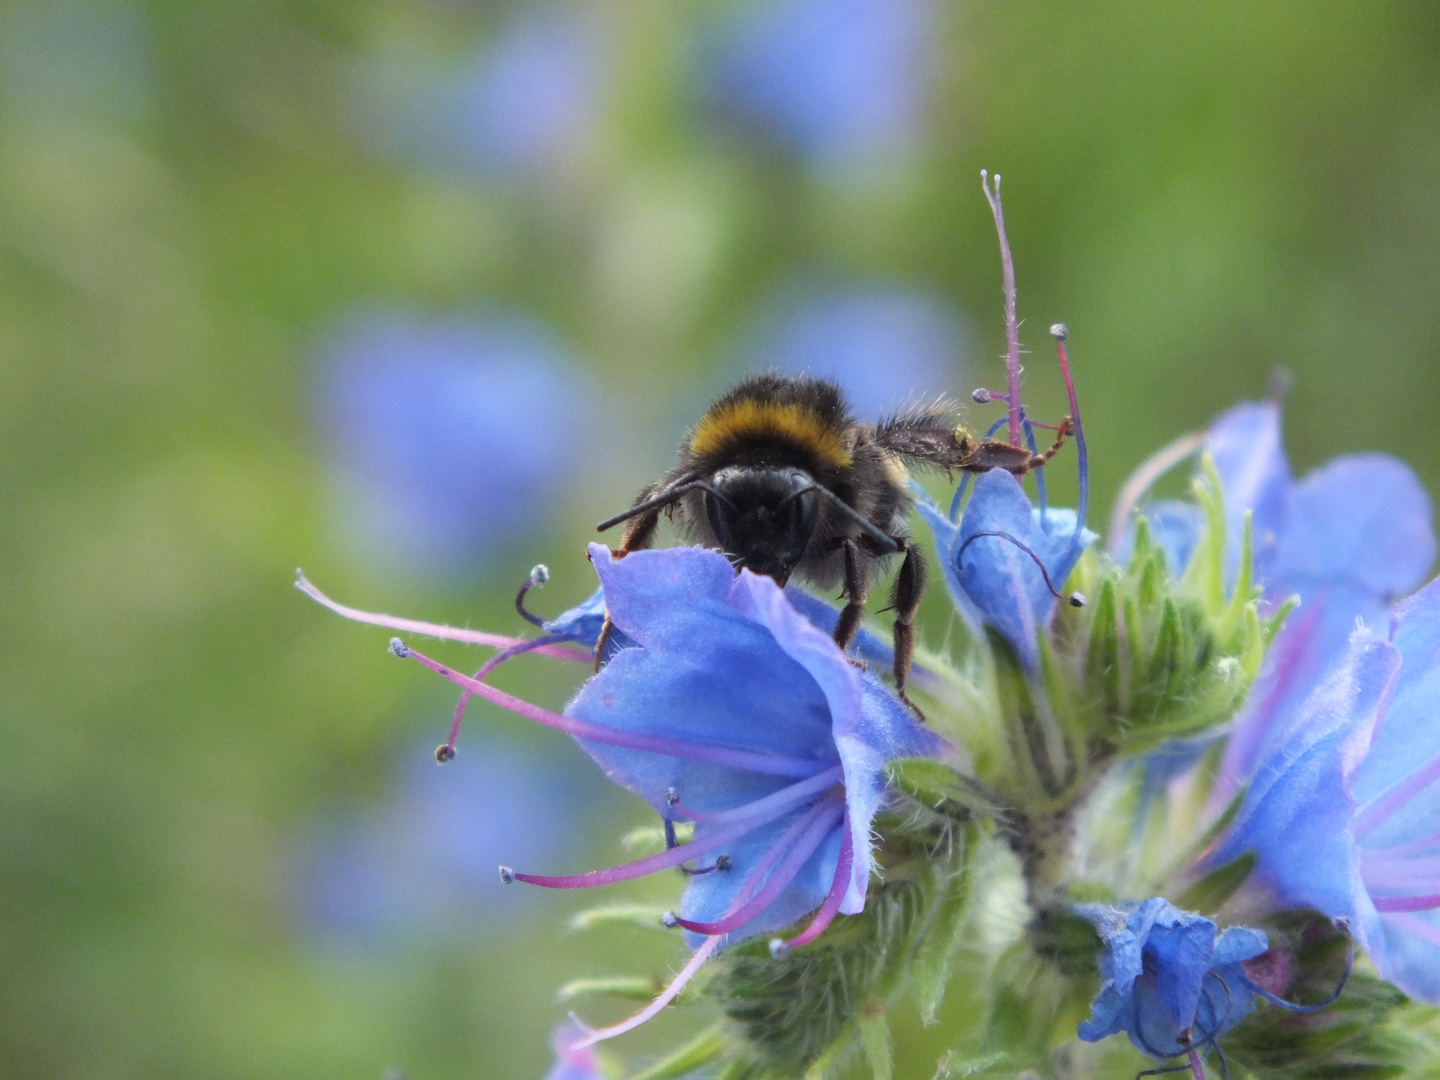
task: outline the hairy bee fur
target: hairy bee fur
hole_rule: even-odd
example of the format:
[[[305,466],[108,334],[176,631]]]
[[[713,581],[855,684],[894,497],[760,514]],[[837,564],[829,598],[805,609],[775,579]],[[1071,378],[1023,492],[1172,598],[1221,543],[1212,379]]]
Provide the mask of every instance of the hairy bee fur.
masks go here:
[[[793,575],[821,589],[840,587],[846,603],[833,630],[836,643],[846,649],[858,630],[870,587],[894,556],[902,558],[889,597],[894,616],[894,679],[899,696],[918,713],[905,691],[915,646],[913,621],[925,588],[926,565],[921,551],[908,534],[910,466],[924,466],[980,472],[998,467],[1019,474],[1043,465],[1059,450],[1070,427],[1067,418],[1050,450],[1038,455],[1008,443],[975,440],[955,422],[955,406],[943,399],[915,406],[872,425],[857,422],[840,388],[825,379],[764,373],[747,379],[713,403],[686,437],[674,468],[643,489],[632,508],[598,525],[601,530],[626,522],[617,557],[652,544],[661,513],[678,518],[691,542],[725,551],[735,566],[770,577],[783,586]],[[608,618],[596,652],[597,666],[610,630]]]

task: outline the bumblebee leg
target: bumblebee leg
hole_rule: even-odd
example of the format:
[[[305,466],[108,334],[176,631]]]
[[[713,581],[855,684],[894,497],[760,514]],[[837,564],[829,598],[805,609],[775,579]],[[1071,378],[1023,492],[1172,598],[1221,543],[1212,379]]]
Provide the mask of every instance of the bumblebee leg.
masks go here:
[[[607,611],[593,654],[593,671],[597,673],[601,670],[604,651],[614,630],[614,625]]]
[[[912,663],[915,634],[913,621],[919,607],[926,583],[927,569],[922,552],[911,538],[899,538],[905,554],[893,586],[891,604],[895,614],[893,629],[893,672],[897,694],[904,703],[924,722],[924,714],[906,694],[905,689]]]
[[[622,536],[620,547],[613,552],[618,559],[633,551],[648,548],[653,540],[659,521],[660,511],[656,510],[631,519],[627,524]]]
[[[1041,467],[1048,463],[1062,447],[1068,434],[1073,433],[1073,420],[1067,416],[1059,425],[1056,437],[1051,446],[1042,454],[1033,455],[1026,466],[1027,470]]]
[[[867,597],[866,585],[860,569],[860,552],[854,541],[848,539],[843,542],[845,557],[845,594],[848,602],[838,618],[833,635],[835,642],[844,651],[852,643],[860,624]]]

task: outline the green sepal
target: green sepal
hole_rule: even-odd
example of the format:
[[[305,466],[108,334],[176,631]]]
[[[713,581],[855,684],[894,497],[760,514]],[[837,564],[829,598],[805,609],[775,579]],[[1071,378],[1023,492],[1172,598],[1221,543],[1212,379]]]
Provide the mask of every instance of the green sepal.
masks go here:
[[[885,767],[889,784],[922,806],[960,822],[970,821],[973,816],[991,816],[997,809],[993,799],[986,796],[975,780],[961,775],[949,766],[930,758],[902,758],[889,761]]]
[[[1185,910],[1203,913],[1214,913],[1222,907],[1246,881],[1258,861],[1254,852],[1247,852],[1207,873],[1186,890],[1176,902],[1177,906]]]
[[[998,1052],[974,1056],[961,1057],[958,1052],[952,1050],[945,1053],[937,1062],[934,1080],[981,1080],[1003,1077],[1007,1080],[1017,1075],[1018,1065],[1014,1056],[1006,1052]]]
[[[562,986],[557,993],[557,1001],[565,1003],[588,997],[603,996],[647,1002],[654,999],[664,986],[655,979],[635,976],[610,976],[574,979]]]
[[[723,1054],[726,1048],[724,1033],[720,1025],[716,1025],[698,1035],[690,1042],[654,1064],[628,1078],[628,1080],[668,1080],[685,1075],[711,1064]]]
[[[961,947],[973,890],[973,876],[969,874],[954,875],[941,886],[944,890],[932,918],[930,926],[916,951],[910,966],[910,985],[923,1025],[935,1024],[951,975],[953,960]]]
[[[672,929],[665,926],[662,920],[669,909],[662,906],[633,903],[622,903],[599,906],[583,910],[572,915],[569,921],[569,929],[583,931],[618,925],[630,926],[650,930],[663,930],[667,933],[673,933]]]
[[[875,1002],[862,1010],[858,1026],[860,1043],[870,1067],[874,1080],[893,1080],[893,1051],[884,1002]]]

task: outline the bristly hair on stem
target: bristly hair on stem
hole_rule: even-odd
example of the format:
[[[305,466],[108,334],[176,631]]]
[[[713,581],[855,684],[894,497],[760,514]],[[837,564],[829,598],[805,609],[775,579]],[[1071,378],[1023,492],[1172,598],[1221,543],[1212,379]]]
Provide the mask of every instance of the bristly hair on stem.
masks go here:
[[[1005,396],[1008,404],[1009,442],[1016,446],[1021,445],[1022,432],[1017,300],[1014,264],[1005,227],[1001,194],[1001,176],[997,172],[993,179],[993,192],[987,171],[981,169],[982,188],[990,205],[997,229],[1001,253],[1006,312],[1007,349],[1006,356],[1008,392]]]

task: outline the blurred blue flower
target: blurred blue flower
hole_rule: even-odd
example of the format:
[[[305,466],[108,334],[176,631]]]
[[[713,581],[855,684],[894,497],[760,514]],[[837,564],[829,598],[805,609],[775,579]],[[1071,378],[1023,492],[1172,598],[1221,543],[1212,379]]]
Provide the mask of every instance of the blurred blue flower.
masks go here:
[[[576,1022],[570,1021],[555,1030],[550,1044],[557,1060],[543,1080],[604,1080],[604,1075],[599,1066],[596,1053],[590,1046],[576,1046],[586,1033]]]
[[[917,497],[917,507],[934,532],[949,593],[972,631],[980,633],[984,624],[994,627],[1014,646],[1024,666],[1033,673],[1039,669],[1038,635],[1046,628],[1057,599],[1055,592],[1063,585],[1086,547],[1096,539],[1094,532],[1078,526],[1076,512],[1068,509],[1040,509],[1032,505],[1017,477],[997,468],[980,476],[957,527],[928,497]]]
[[[948,392],[959,384],[966,339],[962,321],[937,298],[893,285],[857,284],[816,288],[784,287],[764,305],[769,311],[743,352],[749,367],[776,369],[787,374],[809,374],[839,383],[861,416],[871,419],[905,405],[919,394]]]
[[[341,944],[367,944],[386,938],[429,933],[450,935],[466,930],[493,934],[526,906],[496,878],[494,867],[501,861],[564,858],[585,841],[574,825],[585,817],[604,793],[571,764],[494,735],[473,740],[467,752],[442,769],[436,767],[429,745],[403,754],[403,768],[387,801],[373,810],[325,822],[303,843],[293,865],[295,899],[311,930],[321,939]]]
[[[360,543],[380,557],[415,571],[444,575],[473,570],[498,549],[535,530],[584,452],[596,394],[589,378],[552,336],[528,320],[511,316],[469,319],[378,312],[357,317],[324,344],[319,397],[349,521]]]
[[[823,172],[846,172],[858,167],[888,164],[915,151],[923,123],[930,77],[935,67],[935,7],[931,0],[778,0],[772,3],[744,5],[706,41],[707,92],[720,112],[729,119],[754,128],[797,151],[809,164]]]
[[[1100,960],[1102,987],[1092,1003],[1091,1018],[1078,1025],[1079,1038],[1092,1043],[1124,1030],[1135,1047],[1157,1059],[1171,1058],[1210,1041],[1227,1031],[1252,1010],[1255,996],[1240,964],[1268,950],[1266,934],[1246,927],[1231,927],[1220,933],[1215,922],[1201,915],[1183,911],[1157,896],[1140,903],[1128,903],[1117,907],[1095,904],[1078,905],[1076,910],[1094,925],[1104,944]]]
[[[512,180],[532,178],[561,168],[576,155],[599,116],[607,65],[600,27],[582,10],[542,7],[522,12],[460,68],[440,74],[432,70],[432,64],[413,58],[375,57],[360,66],[361,120],[369,135],[390,150],[442,166]]]
[[[1228,571],[1231,582],[1238,566],[1244,514],[1251,510],[1256,578],[1271,605],[1297,594],[1302,603],[1277,638],[1227,743],[1214,795],[1217,802],[1229,798],[1252,773],[1257,756],[1319,681],[1344,655],[1356,620],[1382,626],[1392,601],[1418,587],[1436,556],[1430,501],[1412,470],[1396,459],[1376,453],[1337,457],[1295,484],[1281,443],[1279,406],[1245,402],[1217,418],[1205,440],[1221,478],[1227,515]],[[1159,534],[1177,574],[1181,572],[1204,523],[1193,504],[1164,501],[1147,510],[1163,524]]]
[[[1212,857],[1217,864],[1253,850],[1258,856],[1256,874],[1284,904],[1311,907],[1349,922],[1380,974],[1413,996],[1440,1003],[1440,739],[1440,583],[1433,582],[1394,610],[1388,642],[1363,626],[1353,632],[1346,655],[1306,700],[1274,729],[1259,759],[1236,821]]]

